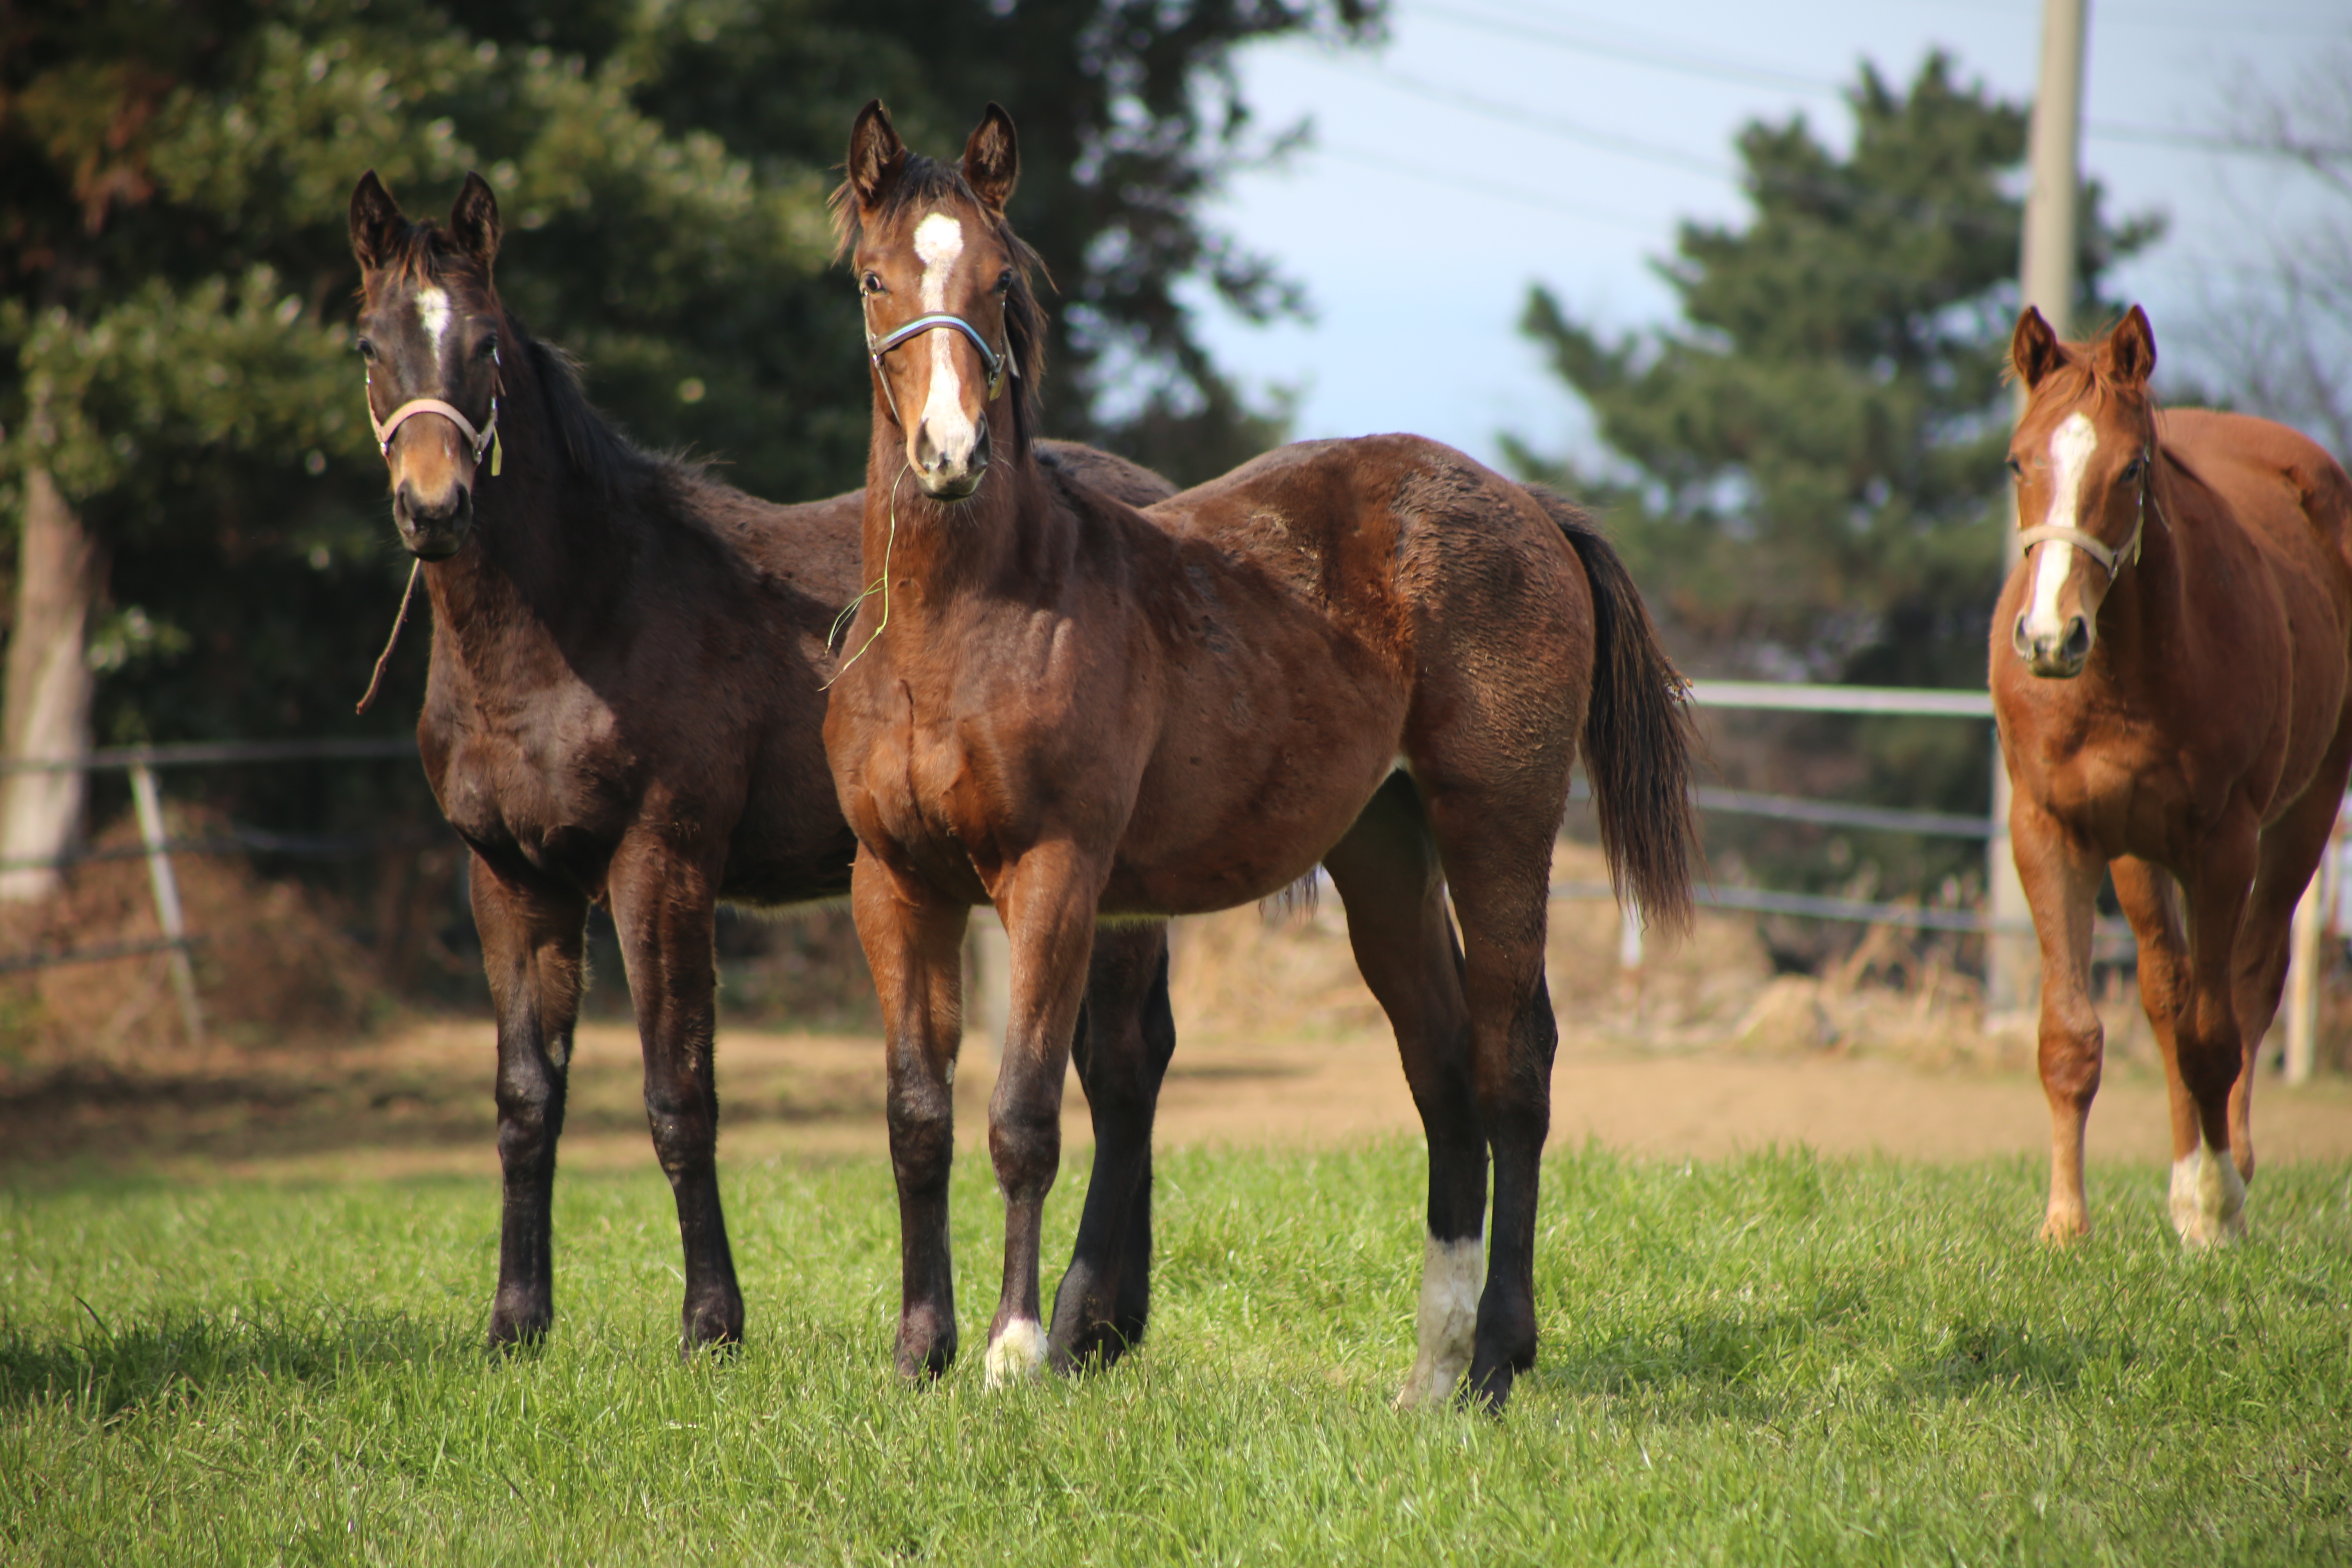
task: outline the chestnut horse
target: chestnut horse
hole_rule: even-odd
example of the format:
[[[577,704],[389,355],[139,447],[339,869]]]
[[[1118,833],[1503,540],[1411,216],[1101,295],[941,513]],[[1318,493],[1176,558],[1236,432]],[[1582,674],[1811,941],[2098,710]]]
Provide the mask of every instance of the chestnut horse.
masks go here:
[[[505,1188],[499,1277],[488,1335],[493,1347],[542,1336],[552,1316],[550,1206],[591,903],[605,902],[617,927],[642,1036],[647,1120],[677,1205],[685,1263],[684,1348],[738,1340],[744,1319],[715,1180],[714,916],[719,900],[777,906],[845,895],[854,849],[821,749],[829,631],[856,592],[861,496],[775,507],[711,480],[696,466],[637,451],[590,408],[569,360],[530,336],[502,304],[491,279],[500,227],[493,193],[469,175],[445,227],[407,220],[371,171],[352,195],[350,236],[363,275],[358,342],[403,542],[418,560],[434,614],[431,664],[418,737],[435,798],[472,852],[470,891],[497,1017],[499,1137]],[[1160,933],[1141,929],[1104,944],[1087,1008],[1097,1033],[1172,1050]],[[1139,501],[1170,494],[1166,482],[1108,455],[1059,447],[1048,460]]]
[[[2169,1214],[2186,1246],[2203,1247],[2242,1234],[2244,1184],[2255,1168],[2247,1115],[2256,1050],[2278,1007],[2292,912],[2325,848],[2352,765],[2347,659],[2352,659],[2352,483],[2327,453],[2288,428],[2248,416],[2157,407],[2147,384],[2157,358],[2149,321],[2137,306],[2095,346],[2061,343],[2038,310],[2026,310],[2012,337],[2011,363],[2031,395],[2010,447],[2025,552],[1996,610],[1990,679],[2011,794],[2011,844],[2042,953],[2039,1064],[2053,1121],[2052,1179],[2043,1237],[2060,1243],[2088,1232],[2083,1167],[2084,1128],[2101,1075],[2103,1036],[2088,991],[2094,900],[2107,869],[2137,941],[2140,994],[2163,1057],[2173,1115]]]
[[[1686,921],[1690,828],[1681,689],[1622,564],[1580,515],[1433,442],[1402,436],[1293,445],[1145,510],[1038,458],[1030,440],[1043,331],[1026,249],[1005,220],[1018,162],[1012,121],[992,104],[956,167],[909,154],[877,101],[857,116],[837,211],[866,312],[874,401],[862,552],[869,584],[826,721],[826,744],[858,846],[852,904],[884,1006],[905,1274],[897,1360],[910,1375],[943,1369],[956,1346],[946,1218],[959,949],[971,906],[993,903],[1012,939],[1011,1011],[989,1142],[1007,1206],[1003,1284],[986,1358],[991,1384],[1116,1347],[1115,1303],[1138,1268],[1112,1222],[1148,1152],[1156,1068],[1099,1046],[1079,1068],[1101,1131],[1111,1105],[1121,1167],[1098,1155],[1075,1260],[1057,1294],[1049,1339],[1039,1322],[1038,1226],[1057,1163],[1065,1053],[1089,952],[1121,923],[1222,909],[1276,892],[1323,864],[1346,906],[1359,967],[1392,1021],[1431,1151],[1428,1230],[1415,1363],[1399,1402],[1447,1399],[1466,1368],[1475,1396],[1498,1406],[1536,1352],[1532,1250],[1556,1027],[1543,978],[1549,872],[1580,736],[1613,870],[1653,921]],[[1480,1292],[1488,1149],[1494,1159],[1494,1226]]]

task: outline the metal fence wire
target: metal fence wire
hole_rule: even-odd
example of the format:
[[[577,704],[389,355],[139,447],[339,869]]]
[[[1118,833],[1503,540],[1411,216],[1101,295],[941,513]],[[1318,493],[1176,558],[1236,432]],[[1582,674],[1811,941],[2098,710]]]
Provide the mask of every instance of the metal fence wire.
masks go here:
[[[417,743],[405,739],[199,742],[112,748],[55,758],[0,759],[0,773],[121,770],[128,774],[141,830],[140,848],[79,849],[50,857],[0,859],[0,868],[61,868],[90,861],[143,858],[148,864],[163,938],[64,950],[0,954],[0,976],[56,965],[168,955],[190,1037],[200,1039],[204,1023],[188,953],[202,938],[188,932],[170,864],[173,855],[264,854],[330,858],[439,842],[439,836],[415,834],[352,837],[287,834],[242,826],[203,837],[172,838],[165,834],[154,773],[164,768],[414,758]],[[1989,692],[1703,680],[1691,683],[1690,699],[1702,709],[1947,718],[1990,722]],[[1696,892],[1701,907],[1968,934],[2032,933],[2031,921],[1997,920],[1984,910],[1859,900],[1734,885],[1707,884]],[[1862,830],[1993,841],[2005,837],[2004,826],[1987,816],[1903,809],[1699,786],[1692,795],[1703,811]],[[2096,928],[2104,957],[2128,955],[2134,949],[2127,924],[2106,918]],[[1615,897],[1608,884],[1570,881],[1551,888],[1555,899],[1605,900]],[[1628,961],[1639,963],[1639,912],[1627,910]],[[2296,957],[2306,971],[2317,954],[2304,955],[2310,941],[2298,938]],[[1589,786],[1580,778],[1571,798],[1590,799]],[[2307,974],[2299,984],[2298,1002],[2310,984]]]

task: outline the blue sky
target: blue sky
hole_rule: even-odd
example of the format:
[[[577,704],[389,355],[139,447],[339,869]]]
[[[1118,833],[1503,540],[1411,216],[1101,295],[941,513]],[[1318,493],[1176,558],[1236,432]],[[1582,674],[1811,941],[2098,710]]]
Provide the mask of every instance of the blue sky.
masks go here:
[[[1547,282],[1576,313],[1622,328],[1667,320],[1673,302],[1647,263],[1669,252],[1678,219],[1742,220],[1730,140],[1746,121],[1804,114],[1819,134],[1842,146],[1851,128],[1838,90],[1866,58],[1900,83],[1938,46],[1971,78],[2021,101],[2035,83],[2041,0],[1784,0],[1779,5],[1691,0],[1639,8],[1589,0],[1392,0],[1390,42],[1374,51],[1286,41],[1242,57],[1244,95],[1267,130],[1309,119],[1315,140],[1279,169],[1244,174],[1211,210],[1213,220],[1307,286],[1316,320],[1260,330],[1213,308],[1202,313],[1215,357],[1250,385],[1297,388],[1299,437],[1412,429],[1496,461],[1498,432],[1515,431],[1543,449],[1591,449],[1588,422],[1513,327],[1530,282]],[[2171,236],[2120,276],[2123,292],[2149,308],[2162,350],[2189,354],[2186,325],[2213,285],[2244,279],[2262,265],[2270,238],[2315,208],[2317,187],[2270,163],[2163,144],[2166,132],[2209,135],[2228,122],[2249,86],[2289,86],[2318,51],[2352,38],[2352,10],[2340,0],[2092,0],[2084,169],[2106,185],[2111,214],[2161,208],[2172,216]]]

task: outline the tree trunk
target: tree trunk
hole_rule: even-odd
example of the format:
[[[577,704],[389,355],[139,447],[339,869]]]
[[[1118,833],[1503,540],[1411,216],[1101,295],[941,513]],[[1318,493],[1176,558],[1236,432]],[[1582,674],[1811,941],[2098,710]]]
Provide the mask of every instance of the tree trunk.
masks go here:
[[[5,686],[0,686],[0,750],[9,760],[68,756],[89,751],[94,677],[86,655],[90,624],[107,587],[108,553],[84,528],[46,469],[35,468],[26,474],[16,609],[5,662]],[[0,779],[0,902],[35,900],[50,895],[60,882],[55,868],[20,863],[54,858],[67,850],[79,827],[85,797],[84,776],[78,771],[15,772]]]

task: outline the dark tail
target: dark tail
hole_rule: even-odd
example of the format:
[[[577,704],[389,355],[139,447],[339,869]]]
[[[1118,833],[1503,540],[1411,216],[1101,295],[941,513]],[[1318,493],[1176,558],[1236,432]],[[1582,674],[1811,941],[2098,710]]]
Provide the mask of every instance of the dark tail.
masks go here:
[[[1558,524],[1579,556],[1591,584],[1595,629],[1594,671],[1583,735],[1583,755],[1612,881],[1621,901],[1630,895],[1645,920],[1669,931],[1687,931],[1693,915],[1692,852],[1698,843],[1699,825],[1690,793],[1690,734],[1685,682],[1662,648],[1640,592],[1607,539],[1578,507],[1546,488],[1526,487]]]

